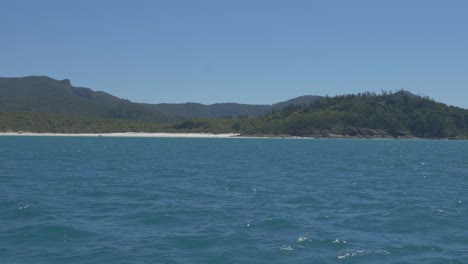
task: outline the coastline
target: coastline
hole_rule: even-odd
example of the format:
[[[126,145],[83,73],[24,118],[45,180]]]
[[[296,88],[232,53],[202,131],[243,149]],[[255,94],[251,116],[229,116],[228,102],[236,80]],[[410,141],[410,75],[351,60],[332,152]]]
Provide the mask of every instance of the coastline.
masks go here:
[[[106,133],[49,133],[27,132],[0,132],[0,137],[5,136],[20,136],[47,137],[116,137],[139,138],[228,138],[273,139],[350,139],[373,140],[468,140],[464,138],[422,138],[411,136],[396,137],[377,135],[369,135],[365,136],[361,135],[357,136],[343,135],[336,134],[320,135],[299,136],[285,135],[259,134],[250,134],[228,133],[221,133],[217,134],[213,133],[183,133],[161,132],[157,132],[153,133],[149,132],[128,132]]]
[[[203,133],[166,133],[160,132],[156,133],[136,132],[107,133],[45,133],[23,132],[0,132],[0,136],[37,136],[50,137],[48,136],[57,137],[133,137],[156,138],[231,138],[238,137],[240,134],[228,133],[221,134]]]

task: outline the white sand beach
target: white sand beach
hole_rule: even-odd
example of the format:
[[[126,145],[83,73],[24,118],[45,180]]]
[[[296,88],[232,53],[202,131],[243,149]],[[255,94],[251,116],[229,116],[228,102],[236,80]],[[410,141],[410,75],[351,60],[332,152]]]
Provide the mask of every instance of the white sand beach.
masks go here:
[[[200,133],[145,133],[135,132],[113,133],[78,133],[74,134],[56,133],[43,133],[21,132],[0,132],[0,136],[46,136],[69,137],[143,137],[166,138],[227,138],[238,137],[240,134],[228,133],[222,134]]]

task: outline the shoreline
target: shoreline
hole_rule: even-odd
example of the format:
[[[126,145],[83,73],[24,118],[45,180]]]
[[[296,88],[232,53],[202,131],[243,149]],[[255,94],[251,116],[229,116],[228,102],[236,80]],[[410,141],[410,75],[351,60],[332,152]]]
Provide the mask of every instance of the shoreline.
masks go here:
[[[391,137],[367,136],[360,136],[338,135],[334,134],[327,136],[320,135],[302,136],[280,135],[270,135],[264,134],[248,135],[244,135],[237,133],[222,133],[218,134],[212,133],[182,133],[160,132],[150,133],[152,132],[128,132],[106,133],[48,133],[26,132],[0,132],[0,137],[5,136],[26,136],[49,137],[118,137],[141,138],[230,138],[263,139],[351,139],[374,140],[467,140],[462,138],[429,138],[407,137],[401,137],[397,138]]]
[[[46,133],[24,132],[0,132],[0,136],[22,136],[57,137],[131,137],[154,138],[235,138],[240,136],[240,134],[228,133],[219,134],[207,133],[174,133],[160,132],[156,133],[136,132],[105,133]]]

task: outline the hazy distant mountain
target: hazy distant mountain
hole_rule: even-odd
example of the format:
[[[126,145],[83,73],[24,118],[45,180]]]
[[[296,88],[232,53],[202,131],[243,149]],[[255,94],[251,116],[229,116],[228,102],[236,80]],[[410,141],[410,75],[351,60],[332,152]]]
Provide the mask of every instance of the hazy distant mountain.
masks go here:
[[[269,105],[254,105],[231,103],[222,103],[207,105],[195,103],[171,104],[165,103],[160,104],[140,104],[143,106],[152,111],[163,113],[164,115],[177,116],[191,118],[236,118],[240,116],[259,116],[271,111],[272,107]]]
[[[209,105],[194,103],[172,104],[152,104],[134,103],[114,96],[104,92],[94,91],[88,88],[74,87],[69,80],[57,80],[44,76],[31,76],[19,78],[0,78],[0,110],[7,111],[25,111],[65,115],[125,119],[159,122],[182,120],[180,118],[222,118],[257,117],[289,105],[307,105],[322,97],[316,96],[302,96],[286,101],[271,105],[258,105],[231,103],[220,103]]]
[[[302,96],[282,102],[271,105],[255,105],[249,104],[227,103],[220,103],[208,105],[196,103],[170,104],[166,103],[158,104],[140,104],[151,110],[162,113],[166,115],[193,118],[201,117],[206,118],[233,118],[249,116],[250,117],[257,117],[271,112],[274,110],[280,110],[285,107],[291,105],[307,105],[322,97],[320,96],[308,96]]]

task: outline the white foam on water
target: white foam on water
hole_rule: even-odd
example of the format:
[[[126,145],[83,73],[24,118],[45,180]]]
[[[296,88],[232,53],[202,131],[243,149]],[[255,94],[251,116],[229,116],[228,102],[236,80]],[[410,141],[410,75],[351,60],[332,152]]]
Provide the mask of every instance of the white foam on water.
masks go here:
[[[379,249],[377,250],[357,250],[350,252],[348,252],[342,255],[340,255],[336,258],[341,259],[345,259],[358,256],[363,256],[372,255],[383,254],[387,255],[391,253],[385,250]]]
[[[344,240],[339,241],[341,240],[338,239],[335,239],[335,240],[331,242],[334,244],[340,244],[340,243],[344,244],[348,243]]]
[[[303,236],[299,237],[296,241],[298,243],[307,242],[305,241],[310,241],[310,238]]]
[[[246,228],[246,227],[249,228],[252,226],[252,221],[254,220],[249,220],[247,224],[242,224],[241,227]]]
[[[289,245],[282,245],[280,248],[281,251],[293,251],[294,249]]]
[[[23,206],[21,206],[17,209],[20,210],[21,210],[29,208],[30,206],[31,205],[27,204]]]

